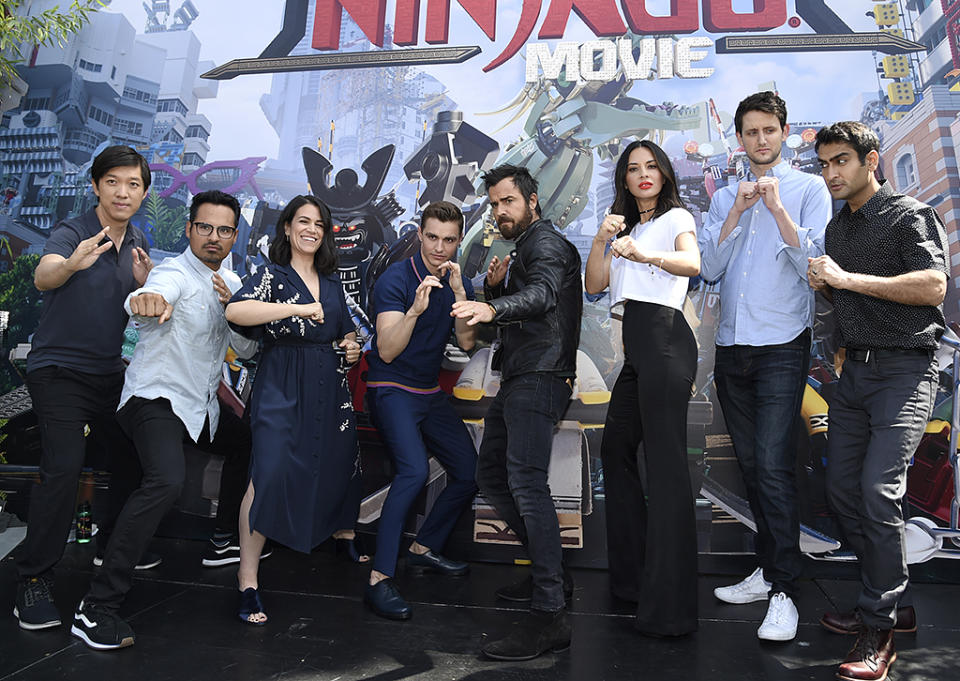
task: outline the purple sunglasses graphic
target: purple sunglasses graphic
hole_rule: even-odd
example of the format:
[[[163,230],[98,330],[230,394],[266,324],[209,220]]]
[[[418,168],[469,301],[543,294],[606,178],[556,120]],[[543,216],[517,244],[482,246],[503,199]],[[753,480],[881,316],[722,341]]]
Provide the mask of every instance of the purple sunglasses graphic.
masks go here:
[[[248,185],[253,189],[259,199],[263,201],[263,196],[254,178],[261,164],[267,157],[249,157],[244,159],[218,161],[206,164],[187,174],[166,163],[149,163],[151,173],[168,175],[171,179],[169,186],[165,186],[159,194],[161,198],[169,197],[184,185],[195,195],[207,190],[218,189],[227,193],[234,193]],[[162,175],[154,175],[154,181],[159,186],[167,185]]]

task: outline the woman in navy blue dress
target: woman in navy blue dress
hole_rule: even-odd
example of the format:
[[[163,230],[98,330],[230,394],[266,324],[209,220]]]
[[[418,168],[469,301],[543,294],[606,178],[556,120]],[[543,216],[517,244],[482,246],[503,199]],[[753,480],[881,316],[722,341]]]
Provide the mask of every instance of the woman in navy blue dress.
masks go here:
[[[344,368],[335,349],[342,347],[350,364],[358,360],[360,351],[338,274],[331,218],[328,208],[313,196],[298,196],[287,205],[279,220],[269,254],[271,263],[258,269],[226,307],[226,317],[239,332],[263,338],[264,344],[251,396],[250,411],[253,442],[249,484],[240,509],[240,536],[241,556],[238,578],[241,595],[240,618],[255,625],[267,621],[258,592],[258,569],[260,553],[266,537],[306,553],[337,531],[354,526],[358,511],[359,461],[354,416]]]

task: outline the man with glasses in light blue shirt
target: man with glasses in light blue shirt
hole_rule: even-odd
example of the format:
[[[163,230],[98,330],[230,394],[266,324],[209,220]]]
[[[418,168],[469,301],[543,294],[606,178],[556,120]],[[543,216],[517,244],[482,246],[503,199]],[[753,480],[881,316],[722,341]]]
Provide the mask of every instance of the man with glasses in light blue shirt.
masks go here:
[[[781,148],[789,132],[785,102],[772,91],[753,94],[741,101],[735,115],[736,134],[749,160],[749,177],[716,191],[700,235],[701,275],[709,282],[720,281],[721,312],[716,335],[715,381],[725,421],[742,472],[750,506],[757,528],[755,547],[759,567],[742,582],[713,591],[718,599],[732,604],[769,600],[768,611],[757,633],[761,640],[785,641],[796,637],[798,614],[794,601],[802,565],[799,547],[799,513],[795,475],[795,430],[808,371],[814,299],[805,282],[808,258],[823,254],[824,229],[832,214],[831,196],[819,177],[796,170],[781,158]]]
[[[133,569],[164,515],[178,498],[185,474],[183,438],[186,433],[194,442],[213,439],[220,418],[217,394],[224,355],[231,344],[240,357],[252,356],[257,344],[231,332],[224,315],[224,306],[241,286],[240,278],[223,264],[236,240],[240,209],[236,198],[217,190],[200,193],[192,201],[186,232],[190,246],[185,252],[154,267],[143,286],[129,295],[124,306],[139,325],[140,338],[126,373],[116,419],[136,447],[143,471],[141,486],[131,494],[117,520],[100,569],[76,612],[71,632],[93,648],[105,651],[134,644],[134,632],[117,614],[132,583]]]

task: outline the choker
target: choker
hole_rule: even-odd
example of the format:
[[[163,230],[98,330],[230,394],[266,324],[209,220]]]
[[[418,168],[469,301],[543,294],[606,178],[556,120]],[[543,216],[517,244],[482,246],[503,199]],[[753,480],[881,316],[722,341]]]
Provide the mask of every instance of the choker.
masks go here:
[[[656,209],[656,205],[652,208],[638,211],[638,214],[641,215],[652,212]]]

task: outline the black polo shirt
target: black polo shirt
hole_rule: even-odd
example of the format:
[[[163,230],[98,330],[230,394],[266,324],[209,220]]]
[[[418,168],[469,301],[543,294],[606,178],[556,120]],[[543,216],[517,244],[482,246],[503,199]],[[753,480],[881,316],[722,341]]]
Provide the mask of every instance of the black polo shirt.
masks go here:
[[[74,273],[58,288],[43,292],[42,309],[39,325],[32,339],[32,348],[27,359],[27,370],[31,371],[48,366],[60,366],[87,373],[100,374],[123,371],[121,353],[128,316],[123,307],[127,295],[138,287],[133,275],[133,248],[138,247],[149,253],[149,245],[143,231],[129,224],[120,249],[112,248],[100,255],[91,267]],[[82,216],[61,221],[52,231],[45,245],[43,255],[56,254],[68,259],[80,242],[97,234],[102,228],[94,208]]]
[[[914,271],[933,269],[949,276],[947,237],[940,217],[933,208],[908,196],[895,193],[887,182],[883,181],[879,190],[855,212],[845,205],[826,226],[825,251],[845,271],[883,277],[891,277]],[[907,305],[846,290],[833,289],[833,298],[842,344],[847,347],[869,349],[935,349],[945,327],[942,305],[934,306]]]

